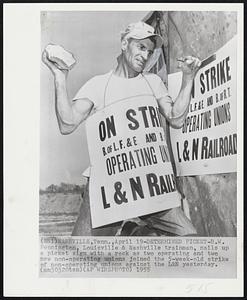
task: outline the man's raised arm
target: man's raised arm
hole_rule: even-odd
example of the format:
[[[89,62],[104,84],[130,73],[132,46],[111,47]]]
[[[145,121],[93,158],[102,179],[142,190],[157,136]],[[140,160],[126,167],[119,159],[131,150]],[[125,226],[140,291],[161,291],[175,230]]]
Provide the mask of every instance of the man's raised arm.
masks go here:
[[[55,91],[55,109],[58,123],[61,134],[68,134],[73,132],[79,125],[82,122],[86,119],[90,112],[93,106],[93,102],[88,99],[83,99],[84,101],[77,101],[73,102],[68,98],[67,87],[66,85],[67,83],[68,70],[62,70],[57,67],[56,64],[48,59],[46,51],[44,51],[42,55],[42,60],[48,67],[51,71],[54,77]]]
[[[188,56],[183,59],[181,59],[180,64],[183,74],[181,88],[179,93],[172,106],[171,110],[167,110],[167,104],[166,99],[162,98],[158,100],[161,114],[164,115],[171,125],[172,127],[177,128],[181,128],[188,113],[191,96],[192,87],[194,78],[199,69],[201,65],[201,61],[197,58],[192,57]]]

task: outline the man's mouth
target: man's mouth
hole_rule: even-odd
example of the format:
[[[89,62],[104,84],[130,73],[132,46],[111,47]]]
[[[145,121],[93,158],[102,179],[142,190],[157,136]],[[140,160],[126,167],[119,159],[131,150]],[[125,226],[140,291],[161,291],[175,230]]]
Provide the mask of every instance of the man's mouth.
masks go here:
[[[138,65],[143,66],[145,65],[145,62],[141,60],[137,60],[139,59],[136,60]]]

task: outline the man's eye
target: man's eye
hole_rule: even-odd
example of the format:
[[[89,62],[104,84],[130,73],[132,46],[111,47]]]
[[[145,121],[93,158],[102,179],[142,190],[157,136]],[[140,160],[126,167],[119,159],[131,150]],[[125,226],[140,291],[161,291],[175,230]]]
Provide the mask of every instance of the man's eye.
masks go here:
[[[147,50],[145,49],[147,48],[143,45],[138,45],[138,48],[143,51]]]

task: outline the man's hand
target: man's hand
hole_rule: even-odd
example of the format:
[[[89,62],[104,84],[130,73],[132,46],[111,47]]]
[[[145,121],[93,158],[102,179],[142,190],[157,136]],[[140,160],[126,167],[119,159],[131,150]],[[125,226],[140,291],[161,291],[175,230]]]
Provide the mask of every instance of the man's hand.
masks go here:
[[[187,56],[182,58],[177,59],[179,63],[179,66],[183,73],[181,86],[180,91],[176,99],[174,100],[169,114],[168,115],[169,110],[166,106],[166,101],[164,97],[159,100],[159,105],[162,115],[166,117],[172,127],[176,128],[180,128],[183,126],[184,122],[189,110],[189,106],[191,98],[191,93],[195,76],[199,69],[202,63],[199,59],[191,56]]]
[[[46,50],[44,50],[42,54],[42,60],[47,66],[51,71],[55,77],[64,76],[66,79],[69,71],[67,69],[63,69],[59,68],[59,67],[56,63],[51,61],[48,59],[48,55]]]
[[[190,56],[185,56],[187,57],[179,58],[178,61],[179,63],[178,67],[181,68],[182,71],[184,75],[187,75],[193,78],[194,78],[200,67],[201,66],[201,62],[198,58]]]
[[[93,106],[93,102],[88,99],[85,101],[75,101],[74,103],[69,99],[67,91],[67,82],[66,78],[68,74],[69,70],[67,69],[61,69],[56,62],[49,60],[46,49],[42,54],[42,60],[52,72],[54,76],[55,89],[55,93],[56,101],[55,100],[57,120],[61,134],[69,134],[75,130],[80,124],[82,122],[88,117]]]

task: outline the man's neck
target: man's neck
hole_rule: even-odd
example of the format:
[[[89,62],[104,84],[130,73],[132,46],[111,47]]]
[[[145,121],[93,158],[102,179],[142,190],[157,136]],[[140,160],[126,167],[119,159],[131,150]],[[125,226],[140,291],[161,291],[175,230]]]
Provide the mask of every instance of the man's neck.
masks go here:
[[[129,67],[126,63],[122,55],[120,55],[117,59],[118,64],[114,72],[114,74],[120,77],[127,78],[133,78],[139,75],[139,73],[130,68]]]

